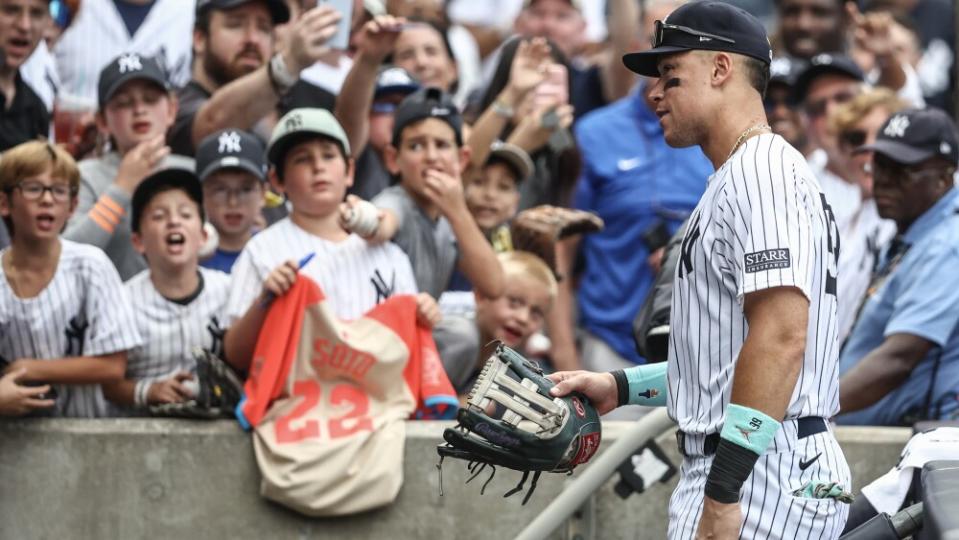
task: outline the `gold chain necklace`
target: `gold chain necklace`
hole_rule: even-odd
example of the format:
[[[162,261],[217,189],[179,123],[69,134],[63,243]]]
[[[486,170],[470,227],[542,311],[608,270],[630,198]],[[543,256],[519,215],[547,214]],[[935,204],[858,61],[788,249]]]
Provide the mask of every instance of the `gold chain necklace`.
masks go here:
[[[727,157],[727,161],[736,151],[744,141],[747,136],[752,133],[757,131],[764,130],[771,130],[771,126],[766,123],[761,123],[748,128],[739,136],[730,152]]]

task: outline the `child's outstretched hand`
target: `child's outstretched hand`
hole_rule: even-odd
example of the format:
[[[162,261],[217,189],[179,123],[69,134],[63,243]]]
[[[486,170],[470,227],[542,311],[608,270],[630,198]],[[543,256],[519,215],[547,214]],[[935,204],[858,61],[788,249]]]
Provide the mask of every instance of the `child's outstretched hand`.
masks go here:
[[[420,292],[416,295],[417,313],[417,321],[420,325],[431,328],[438,324],[442,318],[440,309],[435,299],[427,293]]]
[[[352,194],[347,196],[346,201],[340,204],[340,224],[346,231],[354,233],[363,238],[369,240],[375,236],[380,223],[384,215],[383,211],[379,209],[371,203]]]

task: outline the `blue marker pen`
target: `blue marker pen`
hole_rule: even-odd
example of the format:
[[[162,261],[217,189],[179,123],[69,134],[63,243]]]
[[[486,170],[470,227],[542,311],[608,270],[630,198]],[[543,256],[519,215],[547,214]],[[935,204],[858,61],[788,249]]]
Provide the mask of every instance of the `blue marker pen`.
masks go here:
[[[312,259],[316,254],[315,252],[311,252],[305,256],[298,262],[297,269],[300,270],[304,268]],[[269,293],[261,305],[262,308],[266,309],[275,298],[275,294]]]

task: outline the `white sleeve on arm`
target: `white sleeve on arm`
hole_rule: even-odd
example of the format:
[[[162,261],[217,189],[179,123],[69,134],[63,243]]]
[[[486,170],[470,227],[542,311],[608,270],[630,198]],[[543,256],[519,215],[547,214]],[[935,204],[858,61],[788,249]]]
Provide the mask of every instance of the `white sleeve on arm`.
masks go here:
[[[123,285],[117,271],[111,262],[101,250],[97,249],[82,267],[84,282],[87,289],[86,314],[89,325],[83,352],[85,356],[97,356],[129,350],[142,344],[143,340],[137,328],[134,316],[134,307],[128,291]]]
[[[794,286],[801,290],[807,298],[811,298],[811,281],[813,257],[811,235],[813,217],[811,213],[817,206],[809,197],[817,196],[803,186],[807,180],[797,174],[797,165],[790,154],[785,154],[786,145],[780,144],[768,145],[765,141],[758,141],[756,152],[748,152],[734,164],[730,203],[736,240],[731,242],[734,256],[731,261],[740,302],[745,294],[773,287]]]

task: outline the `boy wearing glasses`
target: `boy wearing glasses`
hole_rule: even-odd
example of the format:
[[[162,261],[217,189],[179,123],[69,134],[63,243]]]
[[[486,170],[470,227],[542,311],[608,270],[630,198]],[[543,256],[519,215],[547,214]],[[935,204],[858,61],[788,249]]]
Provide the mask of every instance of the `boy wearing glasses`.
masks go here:
[[[101,417],[109,414],[100,385],[123,379],[129,350],[140,344],[141,338],[133,323],[130,300],[113,265],[100,249],[60,238],[60,233],[77,203],[79,172],[73,159],[65,150],[39,141],[25,143],[6,152],[0,164],[0,213],[12,237],[12,246],[0,252],[0,354],[5,374],[14,374],[13,384],[23,387],[36,386],[42,391],[18,388],[17,406],[7,411],[22,414],[48,411],[57,416],[80,417]]]
[[[213,255],[200,264],[205,267],[230,273],[234,263],[262,220],[267,166],[264,147],[257,137],[245,131],[228,129],[211,134],[200,143],[196,156],[196,171],[203,185],[204,205],[206,213],[218,236],[218,244]]]

